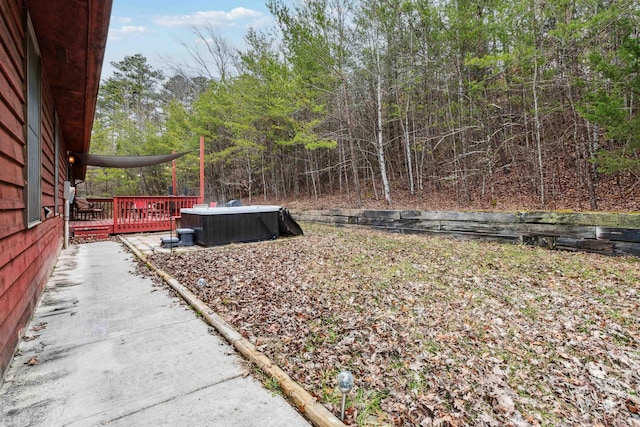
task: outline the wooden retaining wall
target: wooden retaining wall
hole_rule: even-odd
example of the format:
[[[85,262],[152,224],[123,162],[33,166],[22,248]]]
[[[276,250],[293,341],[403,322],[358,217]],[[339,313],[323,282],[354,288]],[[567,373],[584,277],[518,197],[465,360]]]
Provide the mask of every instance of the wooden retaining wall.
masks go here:
[[[416,234],[421,233],[432,234],[464,239],[478,239],[515,242],[546,247],[550,249],[592,252],[611,255],[627,255],[640,256],[640,214],[581,213],[569,212],[447,212],[403,210],[328,209],[330,210],[291,210],[292,214],[296,220],[340,225],[363,226],[391,232]]]

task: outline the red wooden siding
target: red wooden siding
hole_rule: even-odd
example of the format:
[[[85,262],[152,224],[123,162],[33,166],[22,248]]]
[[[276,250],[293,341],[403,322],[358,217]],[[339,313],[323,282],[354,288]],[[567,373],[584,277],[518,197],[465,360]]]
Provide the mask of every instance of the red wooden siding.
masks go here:
[[[5,371],[11,359],[21,332],[29,318],[39,298],[62,247],[63,234],[63,219],[60,211],[46,219],[41,211],[41,223],[28,230],[25,223],[24,176],[25,159],[24,155],[25,141],[25,56],[24,39],[25,31],[24,0],[2,0],[0,4],[0,378]],[[54,177],[54,103],[46,76],[43,72],[42,85],[41,145],[42,149],[42,206],[53,207],[56,179],[62,189],[65,166],[61,163],[61,172]],[[61,155],[66,152],[65,143],[61,140],[60,151]]]

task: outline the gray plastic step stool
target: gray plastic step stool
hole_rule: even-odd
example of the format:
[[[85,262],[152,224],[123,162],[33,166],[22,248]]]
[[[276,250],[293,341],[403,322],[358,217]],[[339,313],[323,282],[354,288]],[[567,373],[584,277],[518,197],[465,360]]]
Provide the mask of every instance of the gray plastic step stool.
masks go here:
[[[179,241],[178,237],[161,237],[161,243],[163,248],[171,248],[176,247],[179,245]]]
[[[194,244],[193,235],[195,231],[193,229],[189,228],[177,228],[176,231],[179,238],[179,244],[183,246],[193,246]]]

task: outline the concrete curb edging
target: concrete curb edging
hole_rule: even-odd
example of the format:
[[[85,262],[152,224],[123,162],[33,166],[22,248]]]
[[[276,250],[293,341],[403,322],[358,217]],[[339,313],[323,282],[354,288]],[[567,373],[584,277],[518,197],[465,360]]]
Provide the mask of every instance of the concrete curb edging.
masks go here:
[[[120,239],[132,252],[139,259],[149,268],[157,274],[213,327],[240,353],[253,364],[278,382],[280,389],[315,426],[320,427],[345,426],[338,418],[319,403],[303,388],[288,376],[289,375],[271,361],[266,355],[255,349],[253,345],[183,285],[164,271],[159,269],[150,262],[147,257],[125,238],[119,236]]]

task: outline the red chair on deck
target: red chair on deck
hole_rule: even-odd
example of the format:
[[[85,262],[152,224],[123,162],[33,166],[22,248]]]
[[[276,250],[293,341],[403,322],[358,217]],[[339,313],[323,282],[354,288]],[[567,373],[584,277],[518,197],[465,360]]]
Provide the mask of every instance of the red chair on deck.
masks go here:
[[[137,219],[142,219],[147,217],[148,211],[147,203],[145,201],[141,200],[135,200],[134,203],[134,208],[136,215]]]

